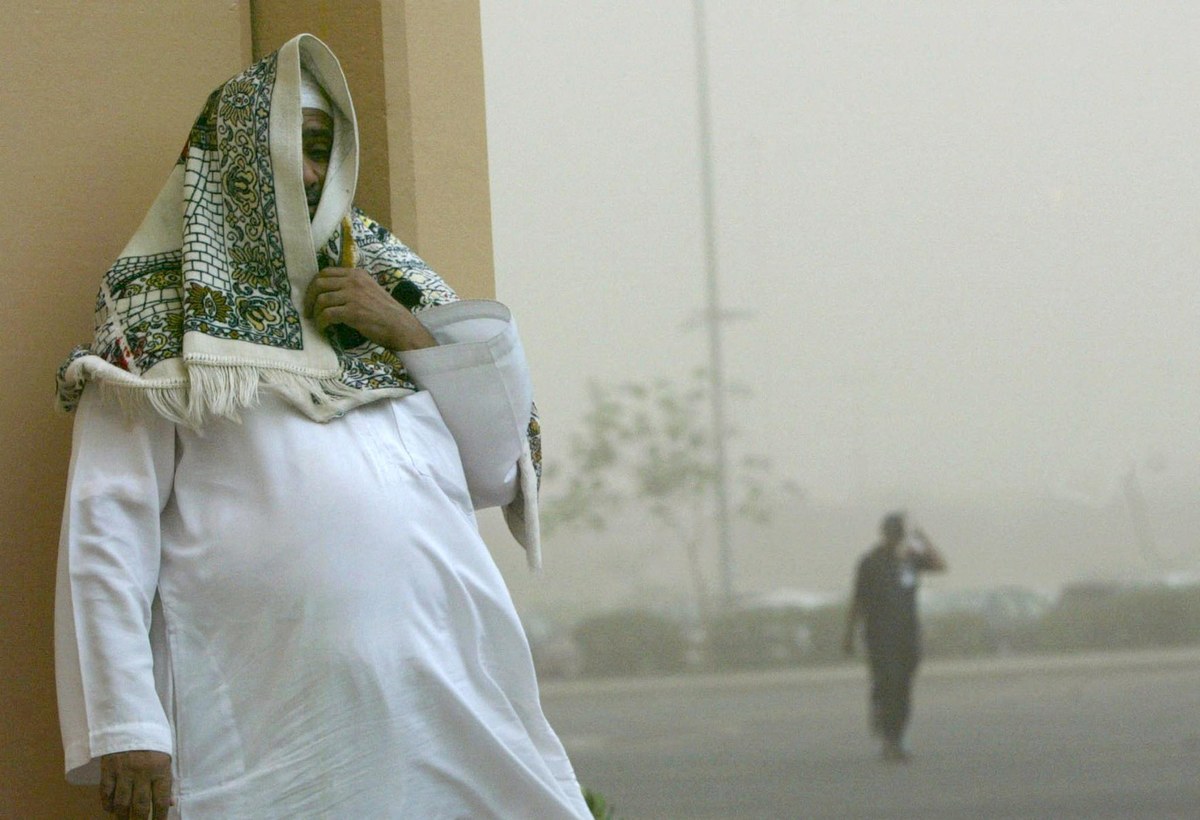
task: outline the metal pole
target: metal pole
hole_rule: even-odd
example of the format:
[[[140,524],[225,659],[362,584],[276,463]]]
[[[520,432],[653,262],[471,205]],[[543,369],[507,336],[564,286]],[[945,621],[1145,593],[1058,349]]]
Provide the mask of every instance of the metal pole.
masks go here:
[[[732,604],[735,597],[734,571],[728,486],[728,471],[725,435],[725,403],[718,286],[718,270],[715,225],[715,201],[712,159],[711,119],[708,78],[707,41],[703,0],[693,0],[697,78],[697,96],[703,220],[706,266],[707,313],[706,320],[708,332],[713,434],[715,453],[715,480],[716,522],[720,575],[720,591],[724,605]]]

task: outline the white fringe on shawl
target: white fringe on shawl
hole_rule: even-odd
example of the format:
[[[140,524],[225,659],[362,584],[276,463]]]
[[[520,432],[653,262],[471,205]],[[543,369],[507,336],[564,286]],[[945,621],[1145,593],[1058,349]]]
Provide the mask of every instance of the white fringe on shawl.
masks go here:
[[[207,419],[217,417],[240,420],[240,411],[259,404],[261,391],[265,389],[279,395],[314,421],[323,422],[339,417],[353,408],[379,399],[407,395],[413,391],[403,388],[362,390],[351,387],[336,378],[319,380],[273,368],[262,368],[251,365],[220,365],[188,363],[183,378],[141,378],[117,367],[97,356],[90,355],[77,358],[65,370],[65,379],[74,384],[95,383],[107,400],[115,400],[131,416],[148,409],[172,422],[199,430]]]

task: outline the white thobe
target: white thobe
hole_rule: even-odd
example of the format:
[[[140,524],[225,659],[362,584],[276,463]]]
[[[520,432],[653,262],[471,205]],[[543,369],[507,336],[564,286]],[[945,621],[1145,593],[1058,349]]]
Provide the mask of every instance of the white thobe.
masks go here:
[[[270,394],[238,422],[216,421],[195,432],[148,413],[131,419],[90,385],[79,405],[61,543],[56,628],[57,674],[68,778],[79,783],[94,779],[99,755],[142,748],[172,753],[176,803],[172,815],[181,818],[281,818],[590,817],[565,751],[541,712],[530,652],[505,584],[477,530],[473,507],[512,500],[519,480],[516,467],[525,431],[514,419],[528,416],[528,377],[522,365],[489,363],[486,342],[497,326],[468,305],[440,311],[466,318],[436,331],[442,346],[405,354],[405,364],[423,390],[404,398],[375,401],[326,424],[315,423]],[[486,396],[512,405],[502,413]]]

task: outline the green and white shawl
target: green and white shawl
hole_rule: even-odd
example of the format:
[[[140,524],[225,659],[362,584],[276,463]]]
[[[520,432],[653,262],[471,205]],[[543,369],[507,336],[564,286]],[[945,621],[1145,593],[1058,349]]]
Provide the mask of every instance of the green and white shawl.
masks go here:
[[[58,404],[72,411],[88,382],[95,382],[129,408],[149,407],[170,421],[199,429],[210,416],[232,418],[257,403],[261,389],[276,392],[315,421],[326,422],[372,400],[407,395],[416,389],[398,355],[360,337],[332,343],[303,312],[303,294],[323,263],[362,268],[415,312],[456,300],[456,294],[405,245],[352,205],[358,170],[358,136],[353,106],[341,66],[328,47],[312,35],[301,35],[213,91],[193,126],[181,156],[140,227],[102,280],[96,306],[94,341],[75,350],[57,372]],[[300,85],[301,65],[323,88],[333,106],[334,140],[321,200],[311,221],[303,182]],[[540,429],[535,407],[531,406],[518,498],[503,508],[509,527],[537,566],[539,559],[536,495],[541,471]]]
[[[317,38],[303,34],[215,90],[194,123],[181,156],[141,226],[103,278],[97,302],[93,343],[75,350],[58,373],[59,405],[72,410],[88,380],[94,380],[127,404],[146,404],[175,422],[199,428],[209,416],[233,417],[256,402],[260,388],[275,390],[316,421],[326,421],[373,399],[407,394],[414,389],[397,355],[367,341],[345,349],[334,345],[303,313],[303,295],[323,260],[352,260],[391,291],[404,279],[415,311],[457,299],[453,291],[399,240],[352,205],[358,169],[358,137],[353,107],[342,70],[332,52]],[[302,178],[300,65],[316,78],[333,103],[334,141],[321,201],[311,223]]]

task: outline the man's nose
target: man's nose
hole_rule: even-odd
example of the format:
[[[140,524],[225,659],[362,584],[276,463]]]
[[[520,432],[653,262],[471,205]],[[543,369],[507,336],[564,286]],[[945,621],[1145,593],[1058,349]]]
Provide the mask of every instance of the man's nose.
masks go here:
[[[306,187],[320,182],[320,177],[314,163],[305,157],[303,164],[303,181]]]

